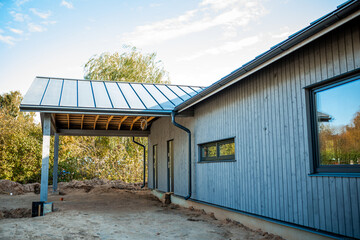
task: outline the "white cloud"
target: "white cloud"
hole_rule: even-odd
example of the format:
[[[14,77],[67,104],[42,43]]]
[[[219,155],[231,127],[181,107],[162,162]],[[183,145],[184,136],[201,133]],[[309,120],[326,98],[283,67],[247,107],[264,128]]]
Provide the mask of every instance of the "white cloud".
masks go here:
[[[58,22],[56,21],[42,21],[41,23],[44,25],[50,25],[55,24]]]
[[[0,8],[5,4],[1,3],[0,3]]]
[[[51,14],[51,11],[47,10],[49,11],[43,12],[39,11],[34,8],[30,8],[30,11],[37,16],[43,19],[46,19],[51,16],[52,12]]]
[[[20,6],[29,1],[30,0],[16,0],[15,3],[17,6]]]
[[[278,34],[274,34],[270,37],[275,38],[279,38],[283,39],[286,38],[292,34],[288,31],[285,31],[287,32],[283,32]]]
[[[19,13],[14,11],[10,11],[10,13],[14,19],[14,21],[21,22],[26,21],[24,20],[28,19],[28,16],[25,14]]]
[[[217,27],[221,27],[224,34],[226,34],[226,30],[229,29],[233,31],[229,26],[238,27],[243,27],[248,25],[251,21],[255,20],[266,12],[259,0],[231,0],[227,1],[213,0],[203,0],[195,10],[188,11],[177,17],[164,20],[149,24],[136,27],[134,31],[129,33],[125,33],[123,40],[137,46],[143,46],[148,44],[157,43],[183,36],[193,33],[205,31]]]
[[[246,38],[245,38],[238,41],[230,41],[225,43],[218,47],[211,48],[201,51],[190,56],[179,59],[182,61],[190,61],[203,56],[212,55],[218,55],[220,54],[234,52],[239,51],[245,48],[255,44],[259,42],[260,40],[260,36],[254,36]]]
[[[73,9],[73,4],[70,2],[63,0],[62,0],[61,4],[59,5],[64,6],[70,9]]]
[[[10,28],[8,29],[12,32],[20,35],[23,34],[23,30],[12,28]]]
[[[47,30],[46,28],[40,25],[34,24],[35,23],[30,23],[29,22],[28,27],[29,32],[43,32]]]
[[[9,45],[14,45],[15,43],[15,38],[11,37],[12,36],[7,36],[0,34],[0,42],[1,42],[5,43]]]

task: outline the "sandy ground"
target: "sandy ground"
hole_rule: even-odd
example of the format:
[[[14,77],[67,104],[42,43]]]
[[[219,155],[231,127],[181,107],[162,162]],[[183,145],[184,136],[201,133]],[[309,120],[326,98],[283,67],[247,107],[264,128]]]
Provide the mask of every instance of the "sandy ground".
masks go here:
[[[147,191],[111,189],[95,189],[87,193],[82,189],[74,189],[63,196],[55,195],[50,195],[48,200],[54,202],[56,211],[43,217],[27,218],[8,218],[0,219],[0,239],[84,239],[279,239],[279,237],[262,233],[258,231],[253,231],[233,222],[224,222],[214,219],[211,215],[198,211],[182,208],[175,205],[165,205],[159,201]],[[40,196],[33,193],[27,193],[23,195],[12,196],[8,195],[0,195],[0,210],[15,208],[30,208],[32,201],[38,201]],[[65,201],[59,201],[62,196]]]

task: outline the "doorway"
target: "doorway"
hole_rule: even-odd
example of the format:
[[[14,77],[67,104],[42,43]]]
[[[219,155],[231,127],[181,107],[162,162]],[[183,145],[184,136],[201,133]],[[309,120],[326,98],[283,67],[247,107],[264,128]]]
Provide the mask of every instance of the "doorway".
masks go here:
[[[168,172],[168,192],[174,192],[174,155],[173,144],[173,140],[169,140],[168,142],[167,140],[167,154]]]

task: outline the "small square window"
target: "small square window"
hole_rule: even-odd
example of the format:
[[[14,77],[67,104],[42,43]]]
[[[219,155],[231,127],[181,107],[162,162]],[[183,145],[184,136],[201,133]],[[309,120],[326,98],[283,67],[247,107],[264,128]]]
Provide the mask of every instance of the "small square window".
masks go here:
[[[311,135],[311,148],[313,153],[311,167],[312,165],[312,173],[360,173],[360,76],[348,78],[325,83],[325,84],[308,89],[309,115],[309,120],[311,128],[310,137]]]
[[[202,144],[199,145],[200,151],[200,160],[201,162],[208,161],[234,161],[235,159],[235,147],[234,138],[230,139],[229,139],[213,142]]]

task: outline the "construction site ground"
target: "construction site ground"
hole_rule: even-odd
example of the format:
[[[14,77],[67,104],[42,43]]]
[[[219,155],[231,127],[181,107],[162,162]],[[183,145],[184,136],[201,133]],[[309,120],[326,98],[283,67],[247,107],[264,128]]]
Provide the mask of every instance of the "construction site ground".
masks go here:
[[[62,239],[66,240],[83,239],[282,239],[277,236],[263,232],[259,229],[249,229],[240,223],[229,220],[225,221],[217,220],[213,214],[199,210],[183,208],[172,204],[164,204],[151,194],[150,190],[141,190],[137,185],[133,185],[128,188],[121,187],[117,188],[110,184],[87,187],[79,182],[74,186],[64,186],[59,195],[49,195],[49,201],[53,202],[56,211],[41,217],[31,217],[31,205],[33,201],[39,201],[39,195],[28,191],[18,195],[6,193],[0,194],[0,239]]]

